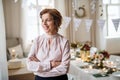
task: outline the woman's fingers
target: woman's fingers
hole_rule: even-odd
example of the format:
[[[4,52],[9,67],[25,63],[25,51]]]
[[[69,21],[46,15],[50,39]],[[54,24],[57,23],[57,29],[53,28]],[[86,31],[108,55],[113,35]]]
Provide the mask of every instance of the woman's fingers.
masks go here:
[[[30,60],[33,61],[39,62],[39,60],[35,57],[29,57]]]
[[[53,68],[60,65],[61,62],[59,61],[51,61],[51,67]]]

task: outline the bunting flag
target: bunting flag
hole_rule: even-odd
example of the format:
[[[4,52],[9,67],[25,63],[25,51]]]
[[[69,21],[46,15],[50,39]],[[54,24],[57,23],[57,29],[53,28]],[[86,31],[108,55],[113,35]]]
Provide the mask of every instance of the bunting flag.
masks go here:
[[[101,19],[100,19],[98,20],[97,21],[97,22],[98,25],[101,29],[102,31],[105,23],[105,20]]]
[[[77,18],[74,18],[73,21],[73,25],[76,31],[77,31],[79,27],[82,20]]]
[[[93,20],[91,19],[85,19],[85,23],[87,31],[88,33],[90,30],[90,28],[92,24]]]
[[[61,28],[66,29],[70,23],[71,19],[71,17],[64,17],[63,20],[61,27]]]
[[[116,32],[118,30],[120,19],[112,19],[112,21],[114,25]]]

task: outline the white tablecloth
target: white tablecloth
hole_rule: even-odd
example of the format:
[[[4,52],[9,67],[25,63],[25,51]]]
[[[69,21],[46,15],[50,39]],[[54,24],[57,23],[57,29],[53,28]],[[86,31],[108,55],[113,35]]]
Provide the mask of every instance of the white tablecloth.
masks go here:
[[[120,80],[120,77],[117,77],[117,78],[111,75],[106,77],[94,77],[93,74],[90,73],[85,71],[85,70],[80,68],[80,65],[82,65],[86,64],[79,60],[71,60],[69,72],[69,74],[71,74],[75,76],[74,80]],[[115,56],[114,60],[116,58]],[[120,59],[120,57],[117,58]],[[114,57],[113,55],[112,58]],[[95,72],[96,72],[96,71],[95,70]]]

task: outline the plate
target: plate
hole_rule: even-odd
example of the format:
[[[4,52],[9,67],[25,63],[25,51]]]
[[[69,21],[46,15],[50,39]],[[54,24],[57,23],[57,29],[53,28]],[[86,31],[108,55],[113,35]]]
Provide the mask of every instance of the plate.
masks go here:
[[[91,74],[96,74],[100,73],[100,70],[94,69],[84,69],[85,72]]]
[[[120,77],[120,71],[116,71],[118,72],[114,72],[112,75],[116,77]]]

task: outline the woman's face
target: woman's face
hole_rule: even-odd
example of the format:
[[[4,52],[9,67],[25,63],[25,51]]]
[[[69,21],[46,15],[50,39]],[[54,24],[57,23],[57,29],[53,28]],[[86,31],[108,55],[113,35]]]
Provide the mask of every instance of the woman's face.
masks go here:
[[[47,34],[51,35],[56,33],[56,31],[53,18],[49,13],[46,13],[42,15],[42,26],[44,30]]]

